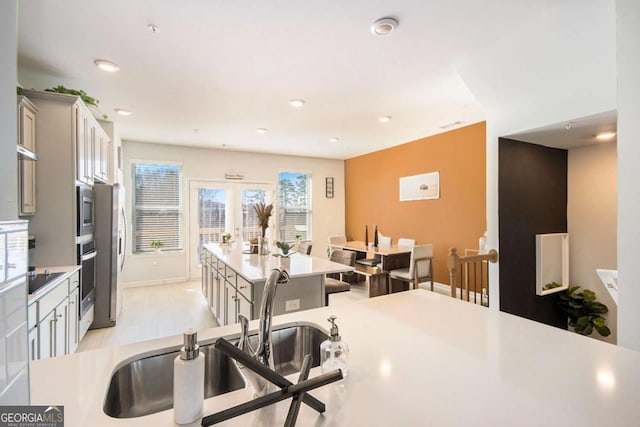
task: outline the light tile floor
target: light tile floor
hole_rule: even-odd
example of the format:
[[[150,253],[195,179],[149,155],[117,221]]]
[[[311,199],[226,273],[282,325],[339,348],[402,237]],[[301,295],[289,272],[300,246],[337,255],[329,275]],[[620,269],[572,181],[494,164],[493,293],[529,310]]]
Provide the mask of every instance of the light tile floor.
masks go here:
[[[202,294],[199,280],[174,284],[126,288],[123,289],[123,307],[115,327],[89,330],[80,344],[78,351],[84,351],[112,346],[125,344],[180,334],[188,328],[201,329],[216,327],[218,323],[208,309],[205,298]],[[350,291],[331,295],[329,299],[330,306],[340,306],[364,299],[368,297],[368,286],[366,282],[352,283]]]

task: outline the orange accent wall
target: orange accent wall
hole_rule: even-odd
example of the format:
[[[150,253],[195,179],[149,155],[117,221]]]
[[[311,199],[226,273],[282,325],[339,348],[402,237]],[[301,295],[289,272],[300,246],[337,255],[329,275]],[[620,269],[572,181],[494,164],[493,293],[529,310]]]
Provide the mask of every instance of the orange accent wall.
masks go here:
[[[345,162],[346,230],[348,240],[364,240],[365,224],[369,225],[369,239],[373,241],[373,227],[377,224],[381,233],[392,237],[394,244],[399,237],[414,238],[417,244],[434,244],[434,277],[437,282],[449,284],[446,260],[449,248],[456,247],[462,256],[466,248],[477,249],[479,239],[486,230],[486,163],[485,158],[486,126],[483,122],[350,159]],[[399,177],[440,171],[440,199],[399,202]]]

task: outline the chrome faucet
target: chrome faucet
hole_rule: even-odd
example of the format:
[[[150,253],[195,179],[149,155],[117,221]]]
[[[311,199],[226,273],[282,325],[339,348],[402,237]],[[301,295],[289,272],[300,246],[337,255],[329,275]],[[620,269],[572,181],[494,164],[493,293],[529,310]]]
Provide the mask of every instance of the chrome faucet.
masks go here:
[[[282,267],[272,269],[266,281],[260,308],[258,339],[257,348],[253,349],[249,341],[248,328],[249,321],[244,315],[239,315],[241,330],[241,334],[237,347],[248,354],[257,361],[273,370],[274,366],[272,347],[272,324],[273,308],[277,286],[279,284],[285,284],[289,282],[290,276],[286,269]],[[235,362],[244,378],[254,389],[256,395],[261,396],[269,392],[269,386],[270,382],[261,376],[246,368],[240,362]]]

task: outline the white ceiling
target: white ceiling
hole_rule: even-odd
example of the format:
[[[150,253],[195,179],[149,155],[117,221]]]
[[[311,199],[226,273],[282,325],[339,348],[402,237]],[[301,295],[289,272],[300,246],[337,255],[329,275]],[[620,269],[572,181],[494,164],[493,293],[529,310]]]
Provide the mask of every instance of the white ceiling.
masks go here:
[[[118,123],[122,138],[129,140],[344,159],[442,132],[441,126],[458,120],[462,126],[484,120],[484,113],[456,71],[456,64],[498,40],[513,37],[523,25],[530,25],[550,10],[557,1],[504,0],[394,0],[361,0],[318,2],[294,0],[193,0],[180,2],[165,0],[27,0],[19,2],[19,81],[24,87],[42,89],[60,84],[84,91],[100,100],[100,110]],[[400,21],[397,31],[385,37],[375,36],[368,30],[372,22],[388,15]],[[108,74],[93,66],[94,59],[109,59],[122,67],[118,73]],[[287,104],[290,98],[304,98],[307,104],[298,111]],[[115,115],[115,107],[134,111],[130,118]],[[381,114],[394,116],[390,123],[382,124],[376,120]],[[154,35],[146,25],[155,23],[161,30]],[[254,132],[259,126],[270,130],[264,136]],[[328,142],[329,137],[340,137],[340,142]]]
[[[584,117],[570,120],[510,135],[507,137],[522,141],[555,148],[568,149],[576,148],[597,143],[602,143],[595,136],[602,132],[617,131],[617,111],[610,111]],[[614,138],[603,142],[616,142],[618,138]]]

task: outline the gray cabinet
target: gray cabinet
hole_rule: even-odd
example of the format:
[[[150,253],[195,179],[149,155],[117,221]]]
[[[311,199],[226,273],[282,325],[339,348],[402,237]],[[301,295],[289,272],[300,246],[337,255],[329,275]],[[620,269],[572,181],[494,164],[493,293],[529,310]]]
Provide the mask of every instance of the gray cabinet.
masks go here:
[[[18,163],[18,180],[19,216],[35,215],[36,211],[36,162],[32,160],[20,157]],[[18,144],[31,152],[36,152],[36,119],[37,107],[24,96],[18,96]]]
[[[55,348],[55,329],[56,317],[55,310],[52,310],[44,316],[40,317],[38,324],[38,359],[46,359],[54,356]]]

